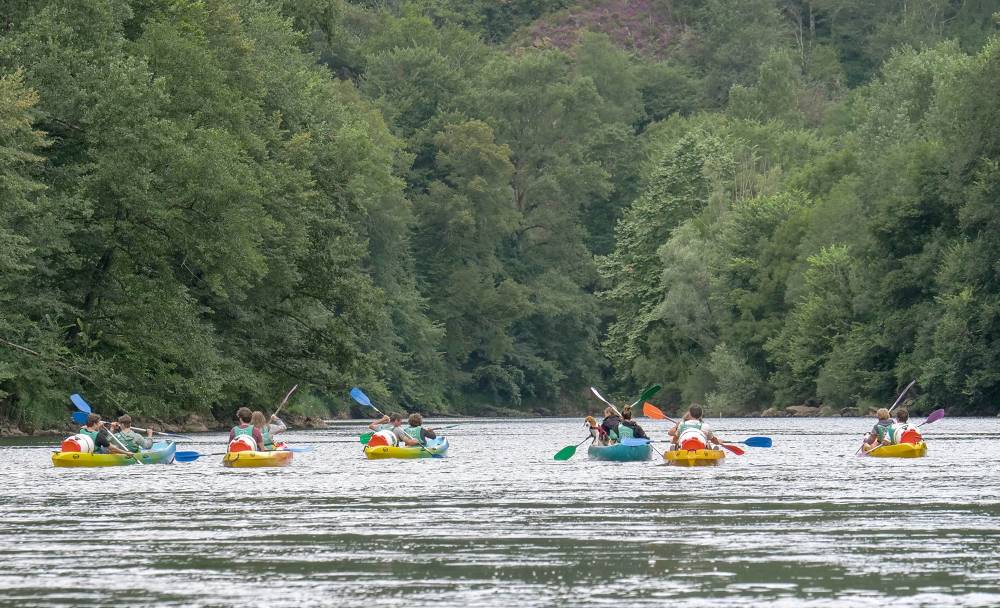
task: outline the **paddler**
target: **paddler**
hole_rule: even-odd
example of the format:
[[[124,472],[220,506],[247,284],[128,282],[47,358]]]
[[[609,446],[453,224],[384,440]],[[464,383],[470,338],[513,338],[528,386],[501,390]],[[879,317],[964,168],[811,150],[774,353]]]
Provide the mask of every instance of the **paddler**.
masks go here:
[[[262,449],[264,442],[263,436],[259,429],[251,424],[252,417],[252,413],[250,409],[246,407],[240,407],[236,413],[238,424],[231,429],[229,437],[230,444],[238,437],[243,436],[249,436],[253,441],[257,450]]]
[[[130,452],[123,449],[111,440],[111,435],[105,426],[99,414],[92,413],[88,415],[86,425],[79,430],[79,434],[86,435],[92,440],[95,447],[94,453],[130,454]]]
[[[280,429],[279,432],[288,429],[282,422],[281,425],[269,424],[262,411],[254,411],[251,416],[251,423],[255,430],[259,431],[263,440],[260,444],[262,451],[271,451],[275,449],[275,442],[273,436],[275,428]]]
[[[632,413],[632,405],[627,405],[622,410],[621,420],[618,426],[617,433],[617,440],[621,441],[628,438],[648,439],[648,437],[640,425],[633,420]]]
[[[689,408],[682,421],[676,424],[668,433],[671,437],[673,450],[681,449],[691,451],[708,448],[712,443],[719,444],[724,443],[713,434],[708,424],[703,419],[703,407],[697,404],[692,404]]]
[[[877,420],[876,424],[866,436],[864,440],[863,449],[866,452],[870,451],[876,447],[882,445],[893,423],[891,419],[889,410],[885,408],[881,408],[876,411]]]
[[[436,439],[436,433],[431,429],[422,427],[422,416],[418,413],[412,413],[408,418],[408,426],[401,429],[401,433],[395,432],[397,437],[407,446],[426,445],[426,439]]]
[[[114,435],[129,451],[133,453],[137,452],[141,449],[148,449],[152,447],[153,441],[152,436],[153,432],[151,428],[147,429],[146,438],[131,429],[132,418],[127,414],[118,417],[120,418],[112,424],[112,431]]]
[[[897,410],[896,417],[896,422],[890,426],[886,437],[887,443],[896,444],[900,444],[904,443],[915,444],[920,442],[922,438],[917,426],[908,422],[908,411],[905,407],[901,407]]]
[[[618,431],[622,418],[621,413],[614,406],[610,405],[604,409],[604,417],[600,425],[601,435],[606,444],[617,443],[619,435]]]

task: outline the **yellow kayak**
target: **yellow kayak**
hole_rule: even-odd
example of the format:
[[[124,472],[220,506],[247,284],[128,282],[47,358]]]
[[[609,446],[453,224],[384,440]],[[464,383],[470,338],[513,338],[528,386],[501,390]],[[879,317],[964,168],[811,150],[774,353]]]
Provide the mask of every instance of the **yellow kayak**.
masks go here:
[[[364,452],[365,456],[369,459],[406,459],[429,458],[443,458],[446,454],[448,447],[448,441],[444,437],[435,439],[427,440],[426,447],[420,446],[406,447],[408,446],[383,446],[365,447]]]
[[[699,450],[677,450],[669,451],[664,454],[664,459],[668,464],[680,466],[709,466],[721,464],[725,456],[724,450],[702,449]]]
[[[224,455],[222,462],[223,466],[235,468],[278,467],[288,466],[292,461],[294,452],[287,450],[276,450],[272,451],[247,451],[231,452]]]
[[[135,456],[129,456],[121,454],[97,454],[82,452],[53,452],[51,459],[54,466],[59,467],[100,467],[134,465],[140,460],[142,464],[168,464],[173,462],[177,444],[173,442],[159,442],[153,444],[149,450],[142,450]]]
[[[867,453],[867,455],[875,457],[914,458],[926,456],[927,448],[925,442],[921,441],[915,444],[906,443],[880,446]]]

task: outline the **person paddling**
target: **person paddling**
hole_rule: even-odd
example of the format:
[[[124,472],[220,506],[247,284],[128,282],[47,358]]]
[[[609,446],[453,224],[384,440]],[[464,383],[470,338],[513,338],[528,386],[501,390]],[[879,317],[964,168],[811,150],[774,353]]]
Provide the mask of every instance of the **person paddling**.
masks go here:
[[[240,407],[236,413],[239,424],[233,427],[230,432],[229,438],[230,444],[239,437],[247,436],[253,443],[253,450],[258,450],[263,449],[264,440],[261,431],[251,424],[252,417],[252,413],[250,409],[246,407]]]
[[[617,433],[617,438],[619,442],[625,439],[631,438],[648,439],[648,437],[640,425],[633,420],[632,411],[632,406],[628,405],[623,408],[621,414],[621,420],[618,426]]]
[[[900,444],[904,443],[915,444],[919,443],[923,439],[917,426],[908,422],[908,410],[904,407],[900,407],[896,413],[896,422],[890,426],[887,435],[887,442],[891,444]]]
[[[137,452],[141,449],[148,449],[152,447],[153,441],[152,436],[153,430],[148,427],[146,437],[144,437],[131,429],[132,418],[126,414],[120,417],[116,422],[112,423],[112,431],[114,435],[129,451],[133,453]]]
[[[876,411],[877,421],[870,432],[866,435],[863,445],[863,451],[868,452],[882,444],[886,437],[893,423],[890,417],[890,411],[886,408],[881,408]]]
[[[263,412],[259,411],[254,411],[251,416],[251,423],[255,430],[260,432],[262,439],[260,445],[262,451],[272,451],[276,449],[276,444],[274,438],[274,429],[286,430],[286,428],[283,423],[280,426],[275,424],[269,424]]]
[[[436,439],[436,433],[431,429],[422,427],[422,416],[418,413],[413,413],[408,418],[408,426],[402,429],[402,434],[396,433],[397,437],[401,439],[407,446],[422,445],[426,445],[426,439]]]
[[[93,442],[95,454],[105,453],[130,455],[132,453],[123,449],[112,442],[110,433],[104,425],[99,414],[92,413],[88,415],[86,425],[79,430],[79,434],[88,436]]]
[[[703,419],[703,407],[697,404],[692,404],[685,415],[683,420],[676,424],[668,433],[671,437],[673,450],[681,449],[691,451],[709,448],[712,443],[719,444],[724,443],[713,434],[708,424]]]
[[[604,417],[600,424],[601,434],[605,444],[617,443],[619,435],[618,431],[622,418],[620,412],[613,406],[609,406],[604,409]]]

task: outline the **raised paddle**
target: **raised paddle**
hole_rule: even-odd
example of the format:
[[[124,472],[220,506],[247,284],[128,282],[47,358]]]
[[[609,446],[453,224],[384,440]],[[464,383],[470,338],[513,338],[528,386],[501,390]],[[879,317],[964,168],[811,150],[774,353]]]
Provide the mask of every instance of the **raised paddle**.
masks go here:
[[[281,402],[276,410],[273,415],[275,416],[279,413],[282,408],[288,401],[293,392],[298,388],[298,383],[290,389]]]
[[[643,414],[647,417],[657,419],[663,419],[672,422],[676,422],[676,421],[668,417],[656,406],[647,402],[643,404]]]
[[[350,395],[358,404],[369,407],[382,416],[385,416],[371,401],[365,393],[359,387],[355,387],[350,390]]]
[[[924,422],[917,425],[918,427],[927,424],[932,423],[944,418],[945,414],[944,409],[939,409],[932,412],[927,417]]]
[[[898,406],[904,396],[916,383],[916,379],[912,380],[903,390],[899,395],[893,405],[889,409],[890,414],[894,408]]]
[[[72,413],[71,417],[75,423],[82,424],[86,424],[87,418],[90,414],[80,411]],[[192,440],[194,439],[186,435],[152,431],[156,435],[160,435],[168,437],[175,437],[179,439]],[[132,426],[131,429],[139,431],[146,431],[146,429],[141,427]],[[110,424],[106,421],[102,421],[106,424]]]
[[[92,413],[92,409],[90,405],[83,399],[81,395],[77,394],[70,394],[70,400],[77,409],[88,414]]]
[[[618,410],[614,405],[604,398],[599,391],[595,387],[591,387],[592,393],[601,401],[610,407],[611,407],[614,412],[615,413],[620,416],[620,412]]]
[[[663,388],[658,384],[654,384],[643,391],[640,396],[638,400],[631,405],[633,408],[640,403],[646,401],[652,397]]]

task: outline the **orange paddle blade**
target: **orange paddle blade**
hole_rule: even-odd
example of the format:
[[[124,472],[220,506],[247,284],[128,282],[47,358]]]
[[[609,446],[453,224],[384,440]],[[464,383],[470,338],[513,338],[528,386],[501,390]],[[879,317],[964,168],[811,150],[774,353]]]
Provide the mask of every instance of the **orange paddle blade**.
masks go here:
[[[738,446],[726,444],[721,444],[722,447],[736,455],[742,455],[746,452],[743,449],[738,447]]]
[[[659,408],[652,404],[648,402],[644,402],[643,407],[643,414],[647,417],[658,419],[667,419],[667,417]]]

